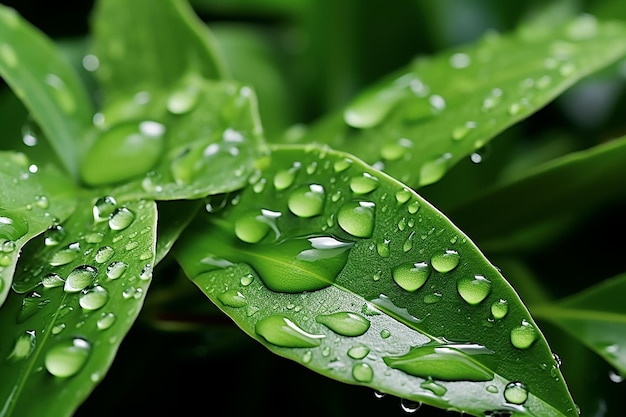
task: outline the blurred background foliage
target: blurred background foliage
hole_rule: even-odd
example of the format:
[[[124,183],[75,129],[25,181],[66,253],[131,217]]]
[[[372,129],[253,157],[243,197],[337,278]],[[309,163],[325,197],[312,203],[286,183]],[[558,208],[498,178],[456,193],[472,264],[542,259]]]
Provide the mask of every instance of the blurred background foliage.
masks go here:
[[[618,0],[557,1],[445,0],[190,0],[192,6],[216,36],[232,78],[254,85],[267,139],[273,142],[332,111],[337,111],[366,86],[418,57],[477,40],[486,33],[513,31],[521,22],[541,18],[553,23],[586,12],[602,19],[626,19],[626,2]],[[350,417],[380,412],[388,416],[405,415],[398,399],[377,396],[370,389],[344,385],[325,378],[270,353],[241,332],[184,278],[176,265],[161,263],[155,272],[156,279],[139,322],[124,341],[111,371],[75,416],[109,416],[116,413],[243,416],[285,413]],[[442,181],[419,191],[446,213],[456,205],[450,189],[459,195],[472,195],[495,177],[506,178],[566,153],[586,149],[625,134],[626,62],[587,78],[528,119],[505,132],[481,153],[479,165],[468,158],[452,170]],[[562,298],[624,271],[620,253],[624,253],[626,194],[623,189],[609,205],[599,206],[563,225],[553,239],[528,238],[513,250],[485,247],[485,254],[500,267],[527,303],[546,297]],[[555,352],[568,358],[561,367],[584,416],[622,416],[621,395],[625,389],[602,360],[581,345],[546,323],[542,327]],[[57,42],[78,68],[89,47],[89,24],[94,1],[3,0]],[[0,121],[6,135],[21,135],[28,114],[19,102],[3,84],[0,90]],[[451,415],[423,406],[415,415]],[[469,223],[456,222],[463,231],[476,226]],[[83,70],[86,83],[93,82]]]

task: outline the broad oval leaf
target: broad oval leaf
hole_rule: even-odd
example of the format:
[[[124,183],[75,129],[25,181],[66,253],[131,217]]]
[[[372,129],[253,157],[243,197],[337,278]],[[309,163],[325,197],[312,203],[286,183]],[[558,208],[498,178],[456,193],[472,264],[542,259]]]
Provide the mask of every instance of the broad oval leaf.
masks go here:
[[[563,25],[538,30],[536,25],[520,28],[514,33],[506,35],[487,34],[477,43],[441,53],[431,58],[419,58],[406,68],[388,77],[356,97],[342,112],[322,120],[301,138],[302,142],[318,141],[348,152],[358,151],[357,156],[415,188],[436,182],[459,160],[482,148],[496,135],[541,108],[581,78],[616,61],[626,53],[626,28],[618,22],[597,22],[593,16],[584,15]]]
[[[550,322],[562,329],[591,349],[603,358],[620,373],[622,377],[626,377],[626,307],[622,296],[626,293],[626,274],[623,274],[590,287],[579,293],[558,301],[532,306],[533,315],[539,319]]]
[[[0,371],[3,376],[0,382],[0,415],[5,416],[39,416],[43,415],[70,416],[105,375],[124,337],[140,311],[151,278],[155,252],[156,226],[156,204],[151,201],[132,201],[118,204],[111,196],[95,199],[86,198],[81,201],[80,209],[51,233],[33,241],[24,248],[23,261],[19,264],[14,285],[0,316],[0,325],[4,336],[0,341]]]
[[[0,188],[1,192],[0,205],[0,306],[4,301],[12,285],[13,276],[22,246],[34,237],[66,219],[74,211],[76,196],[76,190],[72,181],[52,166],[40,167],[30,163],[28,159],[24,154],[15,152],[0,152]]]
[[[240,194],[213,199],[212,214],[199,215],[179,240],[174,252],[186,273],[213,302],[226,312],[242,329],[276,353],[296,361],[324,375],[351,384],[366,385],[383,392],[444,408],[481,416],[488,412],[500,411],[522,416],[577,416],[577,412],[546,341],[514,290],[468,238],[435,208],[404,185],[345,153],[312,146],[273,146],[268,164]]]
[[[76,177],[78,173],[78,162],[81,155],[85,135],[92,126],[93,106],[79,77],[70,64],[47,37],[21,17],[13,9],[0,5],[0,75],[7,83],[28,109],[40,125],[66,169]]]

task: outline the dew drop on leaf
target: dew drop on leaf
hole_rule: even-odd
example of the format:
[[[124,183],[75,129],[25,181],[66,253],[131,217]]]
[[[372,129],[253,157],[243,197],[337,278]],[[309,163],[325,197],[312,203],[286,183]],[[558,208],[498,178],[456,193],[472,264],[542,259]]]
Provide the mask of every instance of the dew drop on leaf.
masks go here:
[[[365,238],[371,236],[374,230],[375,210],[375,205],[373,202],[359,201],[353,201],[348,203],[347,203],[340,208],[337,215],[337,220],[340,227],[345,231],[353,236]]]
[[[406,413],[408,414],[412,414],[418,411],[422,404],[421,402],[410,400],[403,398],[400,401],[400,405],[402,410]]]
[[[100,316],[97,321],[97,328],[100,330],[105,330],[111,327],[114,323],[116,319],[116,317],[114,313],[110,312],[103,312]]]
[[[361,345],[355,345],[357,346],[353,346],[347,351],[347,355],[351,358],[357,360],[363,359],[364,358],[369,354],[370,350],[367,346]]]
[[[494,318],[495,319],[500,320],[498,319],[503,319],[508,313],[508,301],[504,299],[500,299],[496,301],[491,305],[491,313]]]
[[[392,269],[392,277],[397,284],[406,291],[413,292],[422,287],[430,275],[431,269],[429,265],[425,262],[419,262],[417,263],[409,263],[398,265]]]
[[[524,319],[521,323],[521,325],[512,329],[510,333],[510,339],[513,346],[519,349],[527,349],[537,340],[538,336],[537,331],[532,324]]]
[[[379,239],[377,242],[377,250],[378,254],[382,257],[389,257],[390,255],[390,247],[389,249],[390,240],[388,239]]]
[[[120,261],[116,261],[111,263],[107,266],[106,273],[107,277],[112,280],[117,279],[122,276],[122,275],[126,270],[128,266],[125,262]]]
[[[71,271],[68,275],[65,281],[64,287],[64,291],[68,293],[75,293],[81,291],[87,287],[92,284],[97,274],[97,269],[92,266],[88,265],[80,265]]]
[[[370,328],[370,321],[364,317],[355,313],[347,312],[337,312],[330,314],[325,314],[316,316],[316,321],[324,325],[336,333],[341,335],[350,337],[359,336],[365,333]]]
[[[434,394],[440,397],[444,395],[447,391],[447,388],[431,379],[427,379],[419,385],[421,388],[426,389],[430,391]]]
[[[125,229],[131,225],[135,219],[135,215],[132,211],[125,207],[115,208],[109,219],[109,227],[113,230],[119,231]]]
[[[91,311],[101,308],[106,304],[109,299],[109,295],[107,290],[101,286],[96,286],[82,292],[79,297],[79,304],[84,310]]]
[[[504,390],[504,396],[507,402],[518,405],[525,403],[528,398],[528,391],[523,383],[515,381],[517,382],[511,382],[507,384]]]
[[[458,266],[460,262],[460,257],[457,251],[451,250],[446,250],[436,254],[431,257],[431,264],[434,269],[439,272],[442,273],[450,272]]]
[[[235,308],[239,308],[247,305],[247,301],[245,296],[239,291],[235,289],[230,289],[218,295],[218,298],[221,303],[227,306]]]
[[[290,169],[288,170],[282,170],[277,172],[274,177],[273,183],[275,188],[279,191],[284,190],[290,187],[293,183],[295,179],[295,169]]]
[[[38,292],[33,291],[25,296],[22,300],[22,305],[17,317],[17,322],[20,323],[31,317],[43,308],[47,304],[51,301],[51,300],[42,298]]]
[[[108,220],[111,215],[117,207],[117,203],[114,197],[110,196],[103,196],[96,201],[93,208],[93,216],[95,222],[100,222]]]
[[[75,338],[73,339],[65,340],[58,343],[49,349],[45,356],[45,366],[49,373],[57,377],[70,377],[78,373],[84,366],[91,352],[91,345],[85,340],[81,338]]]
[[[476,275],[473,277],[462,277],[457,282],[457,289],[460,296],[470,305],[476,305],[482,302],[489,294],[491,290],[491,282],[481,275]]]
[[[365,363],[355,363],[352,368],[352,375],[355,380],[359,382],[367,383],[372,381],[374,375],[373,368],[369,364]]]
[[[113,256],[115,252],[115,251],[112,247],[108,246],[104,246],[100,248],[99,248],[97,252],[96,251],[95,260],[96,262],[101,264],[106,262],[110,260]]]
[[[260,336],[270,343],[277,346],[295,348],[315,347],[320,345],[325,335],[315,334],[311,334],[305,331],[289,318],[283,315],[275,314],[264,318],[258,321],[255,325],[255,332]]]
[[[442,178],[447,171],[448,166],[452,156],[449,152],[440,157],[426,162],[421,166],[419,180],[421,185],[428,185],[433,183],[437,181]]]
[[[352,191],[356,194],[367,194],[375,190],[378,186],[378,179],[374,176],[368,173],[363,173],[362,175],[351,178],[349,186]]]
[[[64,285],[64,280],[59,274],[55,273],[50,273],[46,275],[42,278],[42,283],[45,288],[52,288],[62,286]]]
[[[241,241],[252,244],[260,242],[268,233],[270,229],[270,219],[266,217],[261,213],[255,211],[244,214],[236,220],[234,228],[235,234]]]
[[[73,261],[80,256],[81,252],[79,243],[75,242],[66,247],[55,252],[51,257],[49,261],[51,266],[58,266],[65,265]]]
[[[325,191],[323,186],[318,184],[312,184],[299,187],[290,194],[288,201],[288,206],[291,212],[297,216],[307,218],[319,215],[322,213],[324,207],[325,197]]]
[[[12,352],[8,355],[7,359],[13,362],[19,361],[28,358],[35,349],[36,341],[36,334],[34,330],[28,330],[21,334],[17,337]]]

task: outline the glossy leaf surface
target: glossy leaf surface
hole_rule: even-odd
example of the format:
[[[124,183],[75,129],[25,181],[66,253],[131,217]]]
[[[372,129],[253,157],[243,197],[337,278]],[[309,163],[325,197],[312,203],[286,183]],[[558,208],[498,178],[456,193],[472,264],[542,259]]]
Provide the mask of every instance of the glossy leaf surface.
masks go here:
[[[544,304],[533,307],[533,313],[535,317],[553,323],[587,346],[607,361],[624,377],[626,376],[626,307],[622,296],[626,293],[626,275],[621,275],[590,287],[579,293],[557,302]]]
[[[13,152],[0,152],[0,190],[2,190],[0,202],[0,306],[4,301],[11,287],[13,276],[22,246],[35,236],[43,232],[54,224],[67,218],[74,210],[76,195],[76,190],[69,179],[52,167],[39,167],[30,163],[24,154]]]
[[[467,237],[426,201],[400,183],[347,154],[316,147],[274,147],[263,170],[241,194],[215,200],[213,213],[200,215],[179,240],[174,252],[187,275],[246,332],[276,353],[296,361],[324,375],[351,384],[360,384],[405,398],[480,416],[500,409],[522,416],[577,416],[575,409],[547,343],[516,293]]]
[[[358,156],[411,186],[418,187],[436,182],[459,160],[482,148],[496,135],[541,108],[581,78],[616,61],[626,53],[626,30],[621,23],[596,21],[594,17],[585,15],[557,27],[531,25],[521,27],[511,35],[487,34],[480,42],[441,53],[431,58],[418,58],[405,69],[394,74],[362,93],[347,106],[343,113],[324,119],[303,136],[302,141],[316,141],[330,144],[333,148],[351,152],[358,148]]]
[[[77,175],[78,161],[82,153],[86,134],[92,125],[93,107],[81,80],[50,39],[16,13],[13,9],[0,5],[0,75],[20,99],[40,125],[66,169],[73,175]]]
[[[145,293],[151,280],[155,250],[156,228],[156,206],[154,202],[138,201],[117,205],[109,195],[106,200],[86,199],[82,201],[81,208],[55,230],[33,241],[24,248],[23,256],[27,261],[19,264],[13,290],[3,307],[0,322],[4,337],[0,341],[0,371],[3,376],[0,382],[0,416],[39,416],[43,415],[70,416],[106,373],[122,340],[140,311]]]

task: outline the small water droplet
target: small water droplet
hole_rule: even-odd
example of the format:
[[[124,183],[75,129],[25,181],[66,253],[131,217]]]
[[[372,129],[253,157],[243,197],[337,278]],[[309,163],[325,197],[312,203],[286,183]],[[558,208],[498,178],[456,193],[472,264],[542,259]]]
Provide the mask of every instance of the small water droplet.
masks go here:
[[[431,264],[433,268],[437,271],[441,273],[446,273],[451,271],[459,265],[460,261],[460,257],[458,253],[454,250],[447,250],[436,254],[431,257]]]
[[[88,265],[80,265],[72,270],[68,275],[65,281],[64,287],[64,291],[68,293],[74,293],[79,292],[91,285],[97,275],[97,269],[92,266]]]
[[[528,398],[528,391],[524,384],[520,382],[516,381],[517,382],[511,382],[507,384],[504,390],[504,397],[506,401],[512,404],[520,405],[526,402]]]
[[[552,81],[552,78],[548,75],[544,75],[537,80],[536,85],[537,89],[542,90],[547,88],[551,85]]]
[[[420,185],[428,185],[438,181],[443,177],[447,170],[449,164],[452,157],[452,153],[446,153],[438,158],[424,163],[420,169]]]
[[[58,323],[53,326],[51,332],[52,330],[52,334],[57,335],[61,333],[66,327],[66,324],[64,323]]]
[[[350,181],[350,187],[352,191],[356,194],[367,194],[375,190],[378,186],[378,178],[366,172],[359,176],[353,177]]]
[[[410,214],[414,214],[418,212],[421,206],[420,202],[416,200],[414,200],[408,205],[407,209]]]
[[[351,358],[356,360],[360,360],[364,358],[370,353],[370,349],[366,346],[362,345],[355,345],[357,346],[353,346],[347,351],[347,355]]]
[[[256,333],[262,337],[268,342],[277,346],[293,348],[312,347],[320,346],[322,339],[326,336],[319,334],[310,334],[304,330],[289,318],[283,315],[275,314],[264,318],[256,322],[255,327]]]
[[[46,288],[52,288],[56,287],[63,286],[65,281],[63,279],[59,274],[55,273],[50,273],[43,277],[42,282],[43,286]]]
[[[218,297],[219,301],[223,304],[227,306],[235,308],[239,308],[247,305],[247,301],[245,296],[239,291],[235,289],[231,289],[221,293]]]
[[[61,341],[49,349],[45,357],[45,365],[47,370],[53,375],[59,377],[69,377],[78,373],[84,366],[91,352],[91,346],[85,339],[78,338]]]
[[[123,230],[127,228],[132,224],[135,219],[135,215],[132,211],[125,207],[115,208],[109,219],[109,227],[113,230],[118,231]]]
[[[108,278],[112,280],[117,279],[122,276],[122,275],[126,270],[128,266],[125,262],[119,261],[115,261],[108,265],[106,270],[106,274]]]
[[[401,138],[396,142],[389,142],[384,144],[381,148],[381,156],[384,160],[391,161],[397,160],[404,156],[406,157],[411,155],[407,151],[413,147],[413,142],[406,138]]]
[[[457,69],[461,69],[469,67],[471,63],[471,57],[468,55],[464,53],[456,53],[452,55],[451,55],[449,59],[449,63],[451,67]]]
[[[433,94],[428,99],[433,111],[433,112],[438,113],[444,110],[446,106],[446,104],[445,100],[442,96],[434,94]]]
[[[55,74],[50,73],[46,75],[45,80],[46,84],[52,88],[52,93],[60,107],[65,113],[70,114],[76,111],[77,104],[72,93],[64,81],[60,77]]]
[[[373,380],[374,373],[373,369],[369,364],[365,363],[355,363],[352,368],[352,375],[355,380],[359,382],[367,383]]]
[[[356,237],[369,237],[373,234],[375,213],[375,205],[373,202],[359,201],[353,201],[341,206],[337,215],[337,220],[340,227],[346,232]]]
[[[418,401],[410,400],[403,398],[401,398],[400,403],[401,408],[404,412],[408,414],[412,414],[418,411],[422,404],[422,403]]]
[[[430,275],[431,269],[429,265],[425,262],[419,262],[417,263],[408,263],[397,266],[392,270],[392,277],[397,284],[406,291],[413,292],[422,287]]]
[[[321,214],[323,210],[326,196],[324,186],[317,184],[311,184],[299,187],[290,194],[288,201],[288,206],[291,212],[297,216],[307,218],[316,216]]]
[[[316,316],[316,321],[326,326],[336,333],[341,335],[350,337],[359,336],[365,333],[369,329],[370,323],[366,318],[355,313],[347,312],[338,312],[336,313],[320,315]]]
[[[79,303],[81,307],[85,310],[91,311],[96,310],[104,306],[108,300],[109,296],[108,291],[104,287],[100,286],[96,286],[82,292],[79,297]]]
[[[420,385],[421,388],[426,389],[430,391],[434,394],[440,397],[444,395],[447,391],[447,388],[431,379],[428,379],[423,382]]]
[[[378,239],[377,244],[377,250],[378,254],[382,257],[389,257],[390,253],[390,247],[389,249],[390,240],[388,239]]]
[[[14,362],[26,359],[31,355],[35,348],[36,344],[36,332],[33,330],[28,330],[21,334],[17,337],[13,349],[7,358],[10,361]]]
[[[104,236],[104,234],[99,232],[94,232],[92,233],[88,233],[84,238],[87,243],[95,244],[99,243],[103,240]]]
[[[78,258],[81,254],[81,249],[78,241],[70,244],[66,247],[54,253],[51,258],[49,262],[51,266],[58,266],[65,265],[73,261]]]
[[[508,305],[508,301],[504,299],[500,299],[496,301],[491,305],[491,311],[492,315],[496,320],[503,319],[508,313],[509,306]]]
[[[405,203],[409,200],[411,196],[411,192],[407,189],[403,189],[397,192],[396,192],[395,196],[399,206]]]
[[[491,282],[483,276],[479,275],[475,275],[474,277],[462,277],[457,282],[457,290],[461,297],[470,305],[476,305],[480,303],[488,296],[491,291]]]
[[[424,295],[424,296],[423,300],[425,304],[433,304],[439,302],[442,298],[442,294],[439,292],[435,292],[433,293]]]
[[[413,240],[415,233],[416,232],[412,231],[407,238],[403,245],[403,251],[406,253],[410,251],[413,247]]]
[[[343,172],[352,166],[353,162],[352,160],[347,158],[343,158],[334,162],[333,167],[333,168],[336,173],[340,173]]]
[[[95,222],[100,222],[108,220],[113,213],[117,207],[117,203],[114,197],[110,196],[103,196],[96,201],[93,208],[93,216]]]
[[[384,329],[380,331],[381,338],[386,339],[390,337],[391,336],[391,332],[389,330],[385,329]]]
[[[112,247],[108,246],[104,246],[104,247],[99,248],[97,252],[96,251],[95,260],[96,262],[101,264],[106,262],[110,260],[114,254],[116,252],[115,251]]]
[[[110,312],[103,312],[100,316],[97,321],[97,328],[100,330],[105,330],[111,327],[114,323],[116,319],[116,317],[114,313]]]
[[[520,326],[513,328],[510,333],[510,339],[513,346],[519,349],[527,349],[537,340],[538,336],[537,331],[533,325],[529,322],[527,320],[523,319]]]
[[[254,276],[251,274],[247,274],[240,279],[240,284],[245,287],[251,284],[254,280]]]

